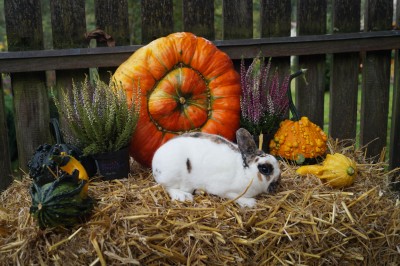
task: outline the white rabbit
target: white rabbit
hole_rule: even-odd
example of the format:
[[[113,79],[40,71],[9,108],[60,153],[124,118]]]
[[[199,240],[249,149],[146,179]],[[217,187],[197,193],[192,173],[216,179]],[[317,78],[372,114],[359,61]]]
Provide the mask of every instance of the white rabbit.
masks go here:
[[[158,183],[165,187],[172,200],[184,201],[193,199],[193,192],[197,189],[225,198],[234,199],[239,198],[235,201],[241,206],[253,207],[256,203],[255,196],[261,193],[266,193],[275,188],[280,178],[281,173],[278,161],[271,155],[265,153],[257,148],[252,135],[246,130],[242,128],[236,131],[237,145],[220,136],[199,132],[187,133],[170,140],[163,145],[156,151],[152,162],[153,176]]]

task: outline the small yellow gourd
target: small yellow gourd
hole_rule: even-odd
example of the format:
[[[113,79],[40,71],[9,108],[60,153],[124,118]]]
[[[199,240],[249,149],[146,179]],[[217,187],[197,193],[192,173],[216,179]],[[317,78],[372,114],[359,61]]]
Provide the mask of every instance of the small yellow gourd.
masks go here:
[[[297,169],[296,173],[300,175],[304,175],[311,174],[316,176],[326,182],[332,187],[337,188],[341,188],[346,187],[352,185],[357,174],[356,163],[351,159],[340,153],[336,153],[332,155],[328,154],[322,164],[323,165],[312,165],[302,166]]]

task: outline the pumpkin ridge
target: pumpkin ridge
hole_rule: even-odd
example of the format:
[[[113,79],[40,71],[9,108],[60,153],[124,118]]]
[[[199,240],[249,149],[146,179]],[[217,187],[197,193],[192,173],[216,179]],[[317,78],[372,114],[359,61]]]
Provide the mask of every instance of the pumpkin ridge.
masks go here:
[[[35,186],[36,190],[37,193],[46,188],[45,193],[41,193],[40,201],[41,203],[45,201],[48,197],[49,199],[49,194],[57,187],[59,183],[59,179],[58,179],[52,183],[49,183],[51,184],[47,186],[47,184],[46,184],[41,187],[39,187],[36,183],[32,184]]]
[[[188,65],[183,62],[180,61],[176,64],[168,71],[158,80],[152,75],[153,78],[155,82],[153,86],[147,91],[147,95],[151,95],[158,86],[164,79],[167,75],[173,71],[178,69],[187,68],[194,71],[195,72],[201,77],[205,84],[209,91],[209,89],[210,89],[208,85],[209,83],[201,73],[197,70],[189,65]],[[129,76],[124,73],[123,73],[126,77],[130,78]]]
[[[200,127],[194,128],[187,130],[174,131],[166,129],[162,127],[157,124],[155,124],[155,125],[159,131],[160,131],[164,134],[170,133],[171,134],[178,134],[178,135],[186,133],[199,131],[206,123],[205,123]]]
[[[198,102],[191,101],[191,99],[187,100],[187,102],[189,102],[191,106],[194,106],[200,108],[201,110],[204,106],[197,103]],[[207,110],[210,108],[206,108]]]
[[[209,83],[225,74],[226,73],[219,73],[221,74],[210,77],[207,77],[207,82]]]
[[[44,207],[43,211],[46,211],[46,213],[54,215],[59,215],[64,217],[65,218],[72,218],[77,216],[78,215],[88,212],[88,208],[90,204],[91,203],[83,203],[83,202],[79,204],[70,204],[67,202],[63,203],[65,204],[60,204],[56,205],[48,206],[49,208]],[[69,207],[64,207],[67,205]]]
[[[188,113],[188,112],[187,108],[183,108],[183,113],[184,115],[187,119],[192,128],[196,126],[195,125],[192,119]]]
[[[47,194],[51,193],[59,186],[60,182],[56,182],[59,180],[56,180],[51,186],[51,188],[46,190],[46,195],[42,201],[42,205],[47,204],[52,201],[61,199],[67,197],[72,197],[76,195],[79,195],[81,191],[86,183],[85,179],[81,181],[77,187],[70,191],[54,195],[52,193],[49,198]]]
[[[54,219],[53,220],[49,214],[49,213],[42,211],[39,212],[40,217],[39,222],[39,226],[42,228],[52,226],[50,225],[56,223]]]
[[[152,56],[158,61],[161,66],[163,66],[167,74],[169,70],[168,68],[157,55],[153,53]]]

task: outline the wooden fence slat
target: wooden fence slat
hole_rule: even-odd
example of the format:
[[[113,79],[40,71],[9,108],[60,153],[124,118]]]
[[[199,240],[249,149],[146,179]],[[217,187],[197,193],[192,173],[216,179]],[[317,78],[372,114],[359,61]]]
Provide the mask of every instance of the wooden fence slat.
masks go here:
[[[261,38],[280,37],[287,37],[291,35],[291,13],[292,9],[290,0],[262,0],[260,4]],[[274,57],[271,63],[272,69],[276,68],[281,78],[281,82],[286,75],[290,73],[290,55],[285,57]]]
[[[30,72],[28,73],[19,73],[11,74],[12,86],[14,97],[15,123],[17,140],[19,164],[21,169],[26,170],[28,161],[38,146],[50,140],[49,127],[49,108],[47,90],[45,86],[45,72]],[[4,2],[6,27],[8,42],[8,47],[10,51],[30,50],[38,50],[43,49],[43,39],[42,20],[40,6],[40,0],[25,1],[23,0],[9,0]]]
[[[4,2],[4,9],[6,25],[8,51],[20,51],[39,50],[43,49],[43,34],[41,17],[40,2],[39,0],[26,1],[20,0],[9,0]]]
[[[0,179],[0,192],[6,189],[11,182],[12,182],[12,178],[11,161],[9,147],[8,131],[7,128],[6,112],[2,82],[1,73],[0,76],[0,148],[0,168],[2,172]]]
[[[95,5],[96,27],[103,30],[113,38],[116,46],[130,45],[129,21],[128,14],[128,0],[95,0]],[[110,78],[110,72],[113,73],[116,68],[114,67],[108,67],[106,68],[98,68],[99,77],[107,83]],[[106,46],[108,45],[105,43],[99,43],[97,40],[97,47]]]
[[[68,1],[60,0],[52,0],[50,4],[52,27],[53,45],[54,49],[75,48],[80,48],[87,47],[88,43],[85,38],[86,27],[85,12],[85,0],[72,0]],[[83,80],[85,76],[89,74],[88,69],[81,69],[77,68],[72,70],[64,70],[56,71],[56,90],[64,89],[67,90],[71,90],[72,86],[72,79],[75,82],[79,82]],[[56,114],[50,114],[53,116]]]
[[[307,69],[307,73],[305,75],[306,80],[302,78],[296,79],[296,105],[300,114],[307,117],[316,124],[322,127],[324,120],[324,103],[325,77],[325,55],[314,55],[310,56],[300,56],[298,59],[299,67],[303,69]],[[327,5],[326,1],[314,0],[303,0],[298,1],[297,12],[297,31],[298,35],[326,34],[326,14]]]
[[[362,75],[363,79],[362,86],[362,94],[360,128],[360,144],[364,145],[368,144],[367,151],[367,155],[371,157],[379,155],[386,144],[388,117],[388,108],[390,77],[390,61],[391,51],[378,51],[374,52],[367,52],[363,61],[363,68]],[[390,29],[392,25],[393,5],[393,1],[377,0],[366,0],[366,10],[365,31],[386,30]]]
[[[142,43],[146,44],[153,40],[167,35],[173,32],[173,5],[172,0],[142,0],[141,4],[142,14]]]
[[[253,4],[251,0],[223,0],[223,40],[234,39],[253,38]]]
[[[389,164],[391,169],[395,168],[400,167],[400,49],[395,51],[394,62],[394,77],[393,90],[392,113],[391,128],[389,158]],[[399,29],[400,25],[400,1],[398,0],[396,8],[396,25]],[[399,189],[400,188],[400,184],[398,184]]]
[[[130,45],[129,23],[128,12],[128,0],[95,0],[95,7],[96,27],[105,31],[105,32],[113,37],[116,46]],[[99,42],[97,46],[106,46],[106,44],[99,44]]]
[[[274,37],[283,37],[291,35],[291,16],[292,6],[290,0],[261,0],[260,6],[261,32],[261,38]]]
[[[214,18],[214,0],[188,0],[183,2],[183,27],[184,31],[191,32],[198,36],[211,40],[215,39]]]
[[[54,49],[75,48],[80,48],[87,47],[88,43],[85,38],[86,27],[85,12],[85,0],[71,0],[67,1],[63,0],[51,0],[50,3],[52,32],[53,46]]]
[[[331,137],[341,139],[356,139],[357,115],[358,85],[358,79],[360,59],[360,53],[355,53],[342,53],[334,54],[332,58],[330,88],[330,101],[329,124],[329,133]],[[356,32],[360,30],[360,22],[361,2],[352,0],[333,0],[333,13],[332,15],[334,34],[349,32]],[[345,114],[346,120],[342,115]]]

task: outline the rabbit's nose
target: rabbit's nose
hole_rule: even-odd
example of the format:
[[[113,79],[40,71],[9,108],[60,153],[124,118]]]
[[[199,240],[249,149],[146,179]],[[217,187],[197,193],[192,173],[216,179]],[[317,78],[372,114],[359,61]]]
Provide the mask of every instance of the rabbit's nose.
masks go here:
[[[269,193],[275,192],[280,183],[280,173],[279,176],[272,182],[270,184],[268,188],[268,192],[271,192]]]

